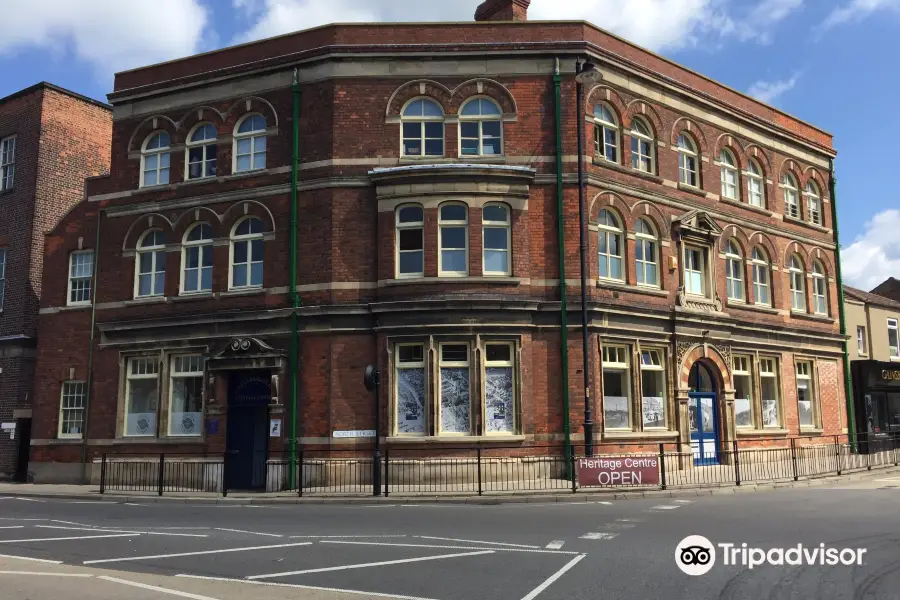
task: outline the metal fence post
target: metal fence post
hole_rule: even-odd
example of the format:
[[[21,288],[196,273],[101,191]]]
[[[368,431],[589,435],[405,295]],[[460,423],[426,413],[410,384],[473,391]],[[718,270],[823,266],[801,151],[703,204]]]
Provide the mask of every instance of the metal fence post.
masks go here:
[[[572,492],[575,493],[577,492],[577,473],[575,467],[575,457],[576,451],[574,445],[570,445],[569,459],[572,476],[571,480],[572,484]]]
[[[798,481],[799,477],[797,460],[796,447],[796,438],[791,438],[791,448],[793,471],[793,477],[794,481]]]
[[[482,496],[482,449],[479,445],[476,450],[477,450],[477,476],[478,492],[478,496]]]
[[[384,470],[384,496],[387,497],[389,496],[389,483],[390,479],[389,474],[389,466],[390,462],[389,453],[389,446],[385,446],[384,459],[385,463]]]
[[[164,478],[165,454],[161,453],[159,458],[158,481],[158,495],[161,496],[163,495]]]
[[[661,486],[661,490],[666,490],[667,488],[666,476],[665,457],[665,450],[664,443],[660,442],[659,445],[659,458],[660,464]]]
[[[872,448],[873,446],[871,440],[867,439],[866,450],[866,454],[867,470],[871,471],[872,468],[871,463]]]
[[[834,437],[836,462],[837,471],[837,475],[840,476],[842,471],[842,467],[841,446],[839,436],[835,435]]]
[[[101,462],[100,487],[100,494],[103,494],[105,491],[106,471],[107,467],[107,454],[103,452]]]
[[[304,463],[303,456],[303,445],[301,444],[298,450],[298,471],[297,475],[298,487],[298,497],[303,497],[303,467]]]
[[[228,475],[229,471],[228,464],[228,453],[223,454],[223,458],[222,485],[222,491],[223,497],[227,497],[228,485]]]
[[[733,441],[734,464],[735,474],[735,482],[736,486],[741,486],[740,466],[739,453],[737,437]]]

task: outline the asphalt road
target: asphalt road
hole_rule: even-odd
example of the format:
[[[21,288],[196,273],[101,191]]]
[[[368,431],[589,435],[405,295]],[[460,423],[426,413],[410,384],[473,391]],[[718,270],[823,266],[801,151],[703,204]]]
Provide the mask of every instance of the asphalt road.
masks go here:
[[[348,598],[404,598],[435,600],[542,600],[827,598],[860,600],[900,598],[900,478],[886,478],[834,488],[823,487],[684,499],[596,501],[573,503],[482,505],[307,505],[244,507],[178,504],[122,504],[0,498],[0,598],[47,600],[65,596],[67,600],[119,598],[230,600],[254,595],[262,600],[286,598],[341,600]],[[675,562],[676,547],[687,535],[703,535],[715,545],[726,543],[760,549],[807,547],[865,548],[862,565],[743,566],[722,564],[721,546],[711,570],[703,576],[686,576]]]

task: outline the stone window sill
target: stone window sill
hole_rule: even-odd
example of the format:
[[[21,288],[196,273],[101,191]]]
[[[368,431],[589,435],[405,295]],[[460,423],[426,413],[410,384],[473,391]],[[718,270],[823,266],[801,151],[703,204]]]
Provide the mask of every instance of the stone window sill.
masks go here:
[[[812,427],[800,427],[800,434],[802,435],[819,436],[823,435],[824,431],[822,428]]]
[[[387,287],[407,285],[417,285],[437,283],[446,284],[492,284],[517,286],[530,284],[530,279],[511,277],[487,277],[483,276],[477,277],[470,276],[462,277],[448,277],[424,277],[382,280],[378,282],[378,287]]]
[[[219,293],[219,297],[227,297],[246,296],[266,294],[265,288],[261,287],[256,288],[246,288],[234,289]]]
[[[80,445],[84,442],[82,437],[73,437],[71,438],[56,438],[47,440],[47,445]]]
[[[461,155],[457,158],[452,158],[447,162],[455,162],[477,164],[483,163],[492,164],[506,164],[507,160],[505,155],[482,156],[468,155]]]
[[[526,441],[526,435],[492,435],[490,436],[392,436],[385,439],[386,442],[392,444],[445,444],[449,445],[458,444],[471,444],[475,443],[479,444],[490,443],[517,443]]]
[[[830,317],[822,315],[818,315],[802,312],[792,310],[790,314],[792,318],[798,318],[806,320],[816,321],[824,323],[834,324],[835,320]]]
[[[124,306],[132,306],[141,305],[162,303],[166,303],[169,299],[165,296],[152,296],[154,297],[137,298],[123,302]]]
[[[783,216],[785,222],[793,223],[799,225],[824,233],[831,233],[831,230],[825,227],[804,220],[799,218],[793,217],[785,213]]]
[[[647,430],[643,431],[604,431],[602,435],[602,440],[629,440],[652,439],[675,439],[679,436],[677,431],[661,430]]]
[[[144,437],[122,437],[109,440],[100,440],[100,445],[138,445],[142,444],[159,445],[170,445],[181,444],[185,445],[196,444],[205,444],[206,440],[202,436],[166,437],[142,436]]]
[[[734,308],[754,311],[776,315],[780,314],[780,310],[764,305],[753,304],[734,302],[728,303],[728,308]]]
[[[636,285],[630,285],[620,282],[605,280],[598,280],[596,286],[601,289],[609,289],[614,291],[618,291],[642,294],[663,297],[667,297],[669,292],[661,289]]]
[[[676,185],[678,190],[686,192],[705,198],[708,196],[705,191],[698,187],[692,186],[680,182]]]
[[[201,300],[209,300],[215,298],[215,294],[211,292],[202,293],[184,294],[170,298],[174,302],[183,302]]]
[[[720,201],[726,204],[743,208],[744,209],[756,212],[770,217],[773,216],[773,213],[767,209],[751,205],[747,203],[732,199],[720,196]]]
[[[592,161],[592,165],[599,167],[606,168],[628,175],[639,177],[659,184],[663,184],[663,178],[657,176],[653,174],[624,166],[618,163],[611,162],[595,156]]]
[[[748,428],[746,429],[736,428],[735,432],[737,436],[747,437],[786,436],[790,433],[788,430],[779,428],[761,429],[752,429]]]

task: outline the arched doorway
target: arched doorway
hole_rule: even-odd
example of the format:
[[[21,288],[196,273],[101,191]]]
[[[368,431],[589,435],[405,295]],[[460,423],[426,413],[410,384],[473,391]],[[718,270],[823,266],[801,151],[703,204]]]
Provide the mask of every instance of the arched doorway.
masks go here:
[[[690,389],[688,406],[690,441],[695,465],[706,465],[719,464],[720,426],[718,399],[718,384],[719,378],[713,370],[715,367],[702,360],[697,360],[691,368],[688,380]]]

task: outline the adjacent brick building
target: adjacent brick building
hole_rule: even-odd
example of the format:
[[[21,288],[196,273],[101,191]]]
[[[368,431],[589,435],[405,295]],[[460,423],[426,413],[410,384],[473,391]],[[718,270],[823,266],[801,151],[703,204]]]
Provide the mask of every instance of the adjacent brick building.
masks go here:
[[[31,467],[37,481],[74,480],[103,452],[207,456],[227,451],[256,456],[238,468],[241,485],[260,488],[259,464],[285,448],[293,419],[301,447],[351,449],[366,441],[358,431],[374,429],[374,405],[361,376],[367,363],[382,372],[380,406],[385,444],[440,455],[444,447],[475,443],[516,448],[562,444],[568,420],[575,443],[581,443],[584,397],[580,317],[577,121],[585,121],[590,395],[600,451],[621,450],[620,444],[667,445],[715,462],[725,444],[784,444],[790,436],[837,436],[846,433],[830,184],[832,135],[583,22],[526,22],[526,0],[497,0],[479,8],[479,17],[511,20],[468,23],[330,25],[118,74],[110,97],[114,117],[111,176],[88,180],[87,198],[47,238],[40,330],[39,366]],[[297,284],[300,306],[292,309],[290,236],[292,131],[299,128]],[[298,412],[291,412],[289,349],[293,314],[299,323]],[[593,61],[601,77],[585,87],[583,106],[576,105],[576,60]],[[562,359],[560,278],[568,300],[568,362]],[[294,77],[299,95],[299,121],[292,119]],[[701,443],[696,434],[702,423],[711,436]],[[564,414],[563,390],[571,397],[569,415]]]
[[[0,424],[0,479],[15,476],[24,477],[25,469],[20,467],[19,453],[22,446],[22,467],[27,464],[31,409],[31,396],[34,373],[45,234],[55,227],[66,212],[84,199],[84,181],[87,177],[108,172],[112,123],[111,106],[43,82],[0,99],[0,252]]]

